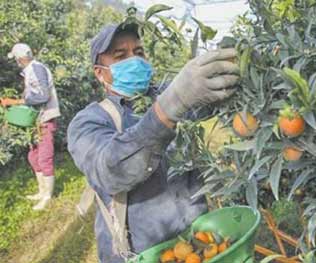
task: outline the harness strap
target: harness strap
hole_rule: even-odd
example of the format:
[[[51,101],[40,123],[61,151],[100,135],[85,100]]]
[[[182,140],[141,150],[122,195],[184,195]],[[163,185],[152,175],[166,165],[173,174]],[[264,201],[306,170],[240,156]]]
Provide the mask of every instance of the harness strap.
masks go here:
[[[105,221],[112,236],[112,247],[113,253],[122,257],[127,260],[131,256],[130,248],[128,240],[128,234],[126,222],[127,208],[127,192],[121,192],[113,196],[109,209],[107,208],[102,200],[96,192],[88,185],[82,194],[80,202],[77,206],[80,214],[83,215],[87,212],[92,204],[95,197],[99,207],[102,215]],[[99,103],[99,104],[111,117],[115,125],[118,132],[122,132],[122,121],[121,116],[114,104],[108,99],[106,99]]]
[[[122,256],[129,254],[130,249],[128,241],[128,233],[126,224],[127,204],[127,192],[122,192],[113,196],[112,199],[110,210],[107,209],[96,192],[96,198],[101,210],[103,216],[111,232],[113,240],[113,252]],[[109,113],[115,125],[118,132],[122,132],[122,121],[121,116],[114,104],[108,99],[106,99],[99,103],[102,108]]]

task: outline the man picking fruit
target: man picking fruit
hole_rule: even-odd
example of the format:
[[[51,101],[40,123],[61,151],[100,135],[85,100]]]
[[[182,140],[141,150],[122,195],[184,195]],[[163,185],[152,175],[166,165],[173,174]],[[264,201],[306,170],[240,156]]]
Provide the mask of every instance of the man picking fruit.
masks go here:
[[[40,138],[38,144],[32,146],[28,154],[28,159],[31,166],[36,175],[39,189],[38,194],[27,196],[28,199],[40,201],[32,208],[35,210],[41,210],[45,208],[52,196],[54,187],[54,133],[56,129],[56,124],[55,119],[60,116],[59,104],[51,72],[47,67],[33,58],[33,55],[30,47],[23,43],[17,43],[12,49],[8,56],[10,59],[15,58],[18,65],[23,70],[21,75],[24,77],[24,84],[25,86],[22,99],[1,98],[0,101],[3,107],[23,104],[31,106],[36,106],[40,108],[40,112],[38,120],[40,124]]]
[[[98,205],[95,227],[98,246],[99,261],[103,263],[121,263],[129,257],[170,238],[174,237],[189,226],[195,218],[208,210],[205,198],[191,199],[192,195],[201,187],[201,182],[196,176],[189,174],[179,177],[168,178],[167,174],[166,149],[174,138],[176,123],[183,118],[185,113],[198,107],[215,103],[231,96],[235,92],[232,88],[238,79],[238,66],[228,61],[236,56],[235,50],[227,49],[211,51],[188,62],[165,90],[155,98],[154,104],[142,117],[138,117],[133,113],[130,98],[138,93],[150,94],[152,90],[149,86],[153,73],[152,67],[147,60],[142,43],[138,34],[137,25],[133,24],[107,25],[91,41],[91,57],[95,75],[104,88],[110,101],[120,116],[122,131],[118,131],[115,114],[111,114],[99,103],[92,103],[74,117],[68,128],[68,148],[77,166],[87,177],[90,186],[94,189],[102,203]],[[117,202],[116,197],[121,193],[127,193],[126,223],[128,231],[127,240],[129,253],[120,253],[120,243],[114,235],[115,231],[104,211],[103,206],[111,212]]]

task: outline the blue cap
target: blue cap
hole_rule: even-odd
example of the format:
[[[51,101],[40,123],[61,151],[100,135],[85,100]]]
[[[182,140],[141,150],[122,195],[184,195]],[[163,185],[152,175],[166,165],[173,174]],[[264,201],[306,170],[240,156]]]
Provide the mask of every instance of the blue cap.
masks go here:
[[[135,33],[138,38],[139,38],[138,30],[138,26],[136,23],[128,24],[120,23],[122,24],[113,24],[104,26],[98,34],[92,39],[90,47],[90,52],[92,64],[94,65],[97,63],[97,59],[98,55],[104,53],[109,47],[116,33],[124,31],[129,31]]]

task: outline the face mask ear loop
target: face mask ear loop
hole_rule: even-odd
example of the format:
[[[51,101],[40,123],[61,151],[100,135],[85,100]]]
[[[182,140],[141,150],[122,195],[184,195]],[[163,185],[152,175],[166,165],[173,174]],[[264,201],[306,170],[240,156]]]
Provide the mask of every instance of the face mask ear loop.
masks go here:
[[[106,89],[111,90],[112,90],[112,84],[111,84],[107,82],[103,79],[103,83]]]
[[[102,68],[103,69],[110,70],[110,67],[102,65],[95,65],[95,67]]]
[[[101,65],[96,65],[94,66],[102,69],[109,70],[110,70],[110,67]],[[103,78],[102,76],[102,82],[105,82]]]
[[[112,85],[104,80],[103,75],[101,78],[101,82],[103,85],[106,91],[107,92],[111,90],[112,90]]]
[[[107,91],[109,89],[110,90],[112,89],[112,85],[104,80],[103,75],[101,78],[101,82],[104,86]],[[110,67],[101,65],[96,65],[94,66],[102,69],[109,70],[110,70]]]

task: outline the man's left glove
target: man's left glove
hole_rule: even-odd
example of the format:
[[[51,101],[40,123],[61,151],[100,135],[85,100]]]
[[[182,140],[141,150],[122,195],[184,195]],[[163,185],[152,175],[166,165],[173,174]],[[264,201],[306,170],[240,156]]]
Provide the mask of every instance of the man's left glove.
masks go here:
[[[15,105],[23,104],[22,101],[23,100],[18,99],[2,98],[0,98],[0,104],[4,107]]]
[[[211,104],[227,98],[233,94],[235,90],[233,87],[238,80],[239,69],[237,64],[230,62],[230,61],[235,59],[237,53],[235,49],[220,49],[209,51],[206,53],[189,61],[176,76],[168,87],[157,99],[158,104],[170,121],[177,121],[182,118],[183,114],[197,107]]]

